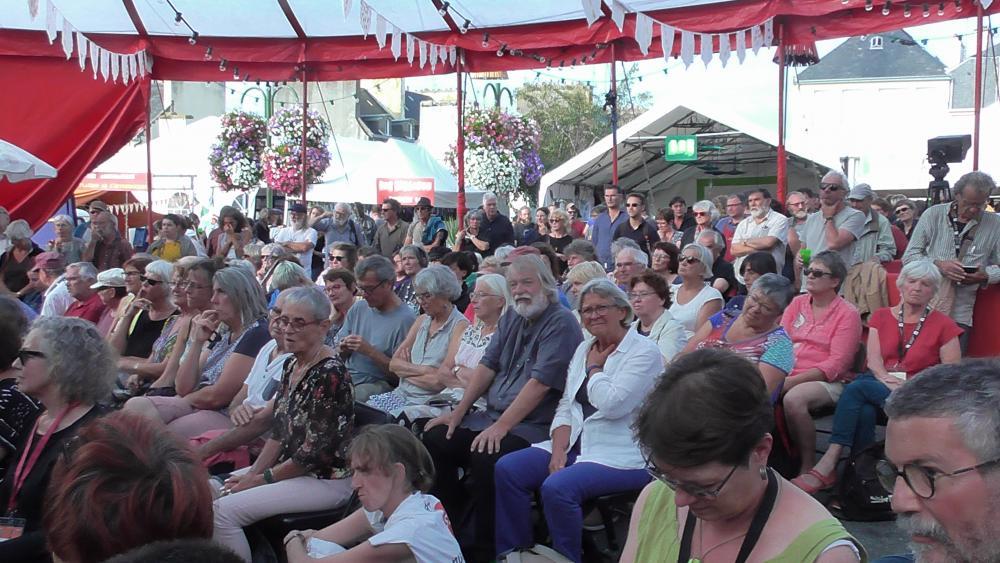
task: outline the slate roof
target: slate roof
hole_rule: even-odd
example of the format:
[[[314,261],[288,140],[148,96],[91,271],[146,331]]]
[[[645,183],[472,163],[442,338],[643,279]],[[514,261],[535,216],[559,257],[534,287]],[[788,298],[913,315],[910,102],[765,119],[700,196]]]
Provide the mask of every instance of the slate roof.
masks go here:
[[[947,76],[946,67],[941,61],[927,51],[903,29],[879,34],[850,38],[822,58],[818,64],[809,67],[798,74],[798,83],[849,80],[868,80],[910,78],[939,78]],[[870,49],[871,39],[876,36],[882,38],[882,49]]]
[[[951,101],[950,108],[955,109],[972,109],[974,102],[975,58],[969,58],[951,71],[950,75],[952,79],[951,90]],[[983,107],[989,106],[997,101],[998,92],[997,87],[997,64],[1000,60],[996,57],[984,56],[983,61],[984,86],[983,97]],[[984,50],[984,54],[989,52]]]

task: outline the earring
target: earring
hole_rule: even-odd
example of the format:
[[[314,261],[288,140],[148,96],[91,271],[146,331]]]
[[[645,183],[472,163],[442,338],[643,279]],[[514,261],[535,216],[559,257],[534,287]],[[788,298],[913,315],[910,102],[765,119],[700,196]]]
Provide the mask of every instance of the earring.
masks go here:
[[[761,465],[759,469],[760,478],[763,480],[767,480],[767,471],[766,466]]]

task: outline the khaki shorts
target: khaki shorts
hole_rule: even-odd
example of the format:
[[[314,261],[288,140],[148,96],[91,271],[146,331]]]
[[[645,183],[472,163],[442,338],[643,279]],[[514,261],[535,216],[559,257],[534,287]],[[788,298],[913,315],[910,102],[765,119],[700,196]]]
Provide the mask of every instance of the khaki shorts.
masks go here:
[[[845,384],[841,382],[829,382],[823,381],[819,382],[824,388],[830,397],[831,401],[834,406],[838,401],[844,389]]]

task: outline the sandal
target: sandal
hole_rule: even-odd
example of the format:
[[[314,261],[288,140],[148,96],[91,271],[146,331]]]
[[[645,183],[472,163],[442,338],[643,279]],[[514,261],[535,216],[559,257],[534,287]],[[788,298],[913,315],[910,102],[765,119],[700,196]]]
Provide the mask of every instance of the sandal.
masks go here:
[[[837,480],[836,470],[827,476],[820,473],[814,468],[806,473],[795,478],[790,482],[795,485],[807,493],[813,495],[821,491],[830,489],[836,484]],[[817,487],[806,482],[803,478],[807,474],[812,477],[821,484]]]

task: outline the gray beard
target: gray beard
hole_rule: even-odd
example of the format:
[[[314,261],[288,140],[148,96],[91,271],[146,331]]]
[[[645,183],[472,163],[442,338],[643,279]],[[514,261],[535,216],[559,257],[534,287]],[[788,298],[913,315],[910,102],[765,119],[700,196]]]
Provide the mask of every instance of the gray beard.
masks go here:
[[[542,295],[532,297],[531,302],[532,303],[526,304],[515,302],[514,308],[516,313],[528,320],[531,320],[538,317],[549,305],[548,300]]]
[[[926,536],[936,541],[944,552],[945,560],[950,563],[983,563],[1000,561],[1000,538],[992,537],[980,537],[978,542],[973,545],[958,546],[953,540],[937,522],[926,522],[918,521],[917,517],[907,514],[898,514],[896,524],[907,535],[915,534]],[[926,563],[935,561],[929,558],[934,548],[923,544],[909,542],[909,547],[915,558],[916,563]],[[991,518],[981,523],[988,527],[996,522]],[[984,535],[989,531],[983,528]]]
[[[334,224],[338,229],[342,229],[348,224],[349,218],[339,219],[338,220],[335,216],[334,220]]]

